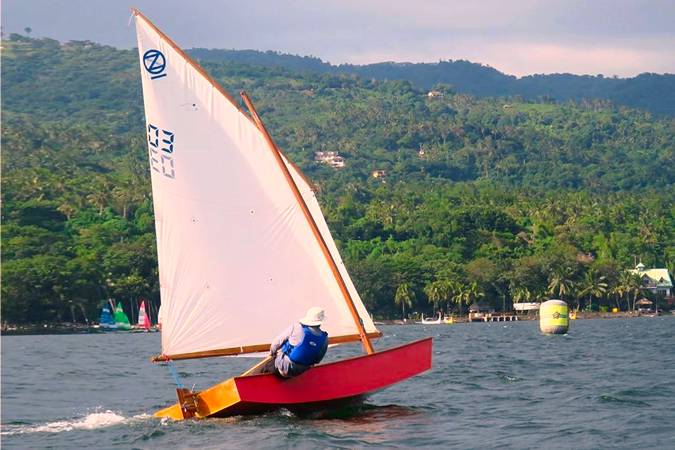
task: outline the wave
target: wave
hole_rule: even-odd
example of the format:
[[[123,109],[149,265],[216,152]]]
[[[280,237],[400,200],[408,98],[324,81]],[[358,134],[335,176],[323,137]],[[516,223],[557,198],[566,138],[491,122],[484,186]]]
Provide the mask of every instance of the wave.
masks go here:
[[[0,435],[7,436],[32,433],[56,433],[67,432],[75,430],[92,430],[104,428],[137,420],[142,420],[151,416],[145,414],[139,415],[128,418],[109,410],[102,412],[96,412],[90,413],[82,417],[74,419],[49,422],[42,424],[3,424]]]

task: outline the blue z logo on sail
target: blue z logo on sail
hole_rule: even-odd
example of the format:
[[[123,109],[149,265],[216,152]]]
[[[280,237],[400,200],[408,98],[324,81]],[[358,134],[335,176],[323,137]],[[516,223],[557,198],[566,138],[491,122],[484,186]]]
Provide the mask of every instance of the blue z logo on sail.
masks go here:
[[[166,65],[166,60],[164,55],[160,51],[155,49],[152,49],[145,52],[143,56],[143,63],[146,71],[150,73],[153,80],[159,78],[164,77],[168,74],[165,73]]]
[[[168,178],[175,179],[175,163],[173,158],[175,134],[171,131],[162,129],[152,124],[148,124],[147,132],[150,155],[150,163],[152,170],[161,174]]]

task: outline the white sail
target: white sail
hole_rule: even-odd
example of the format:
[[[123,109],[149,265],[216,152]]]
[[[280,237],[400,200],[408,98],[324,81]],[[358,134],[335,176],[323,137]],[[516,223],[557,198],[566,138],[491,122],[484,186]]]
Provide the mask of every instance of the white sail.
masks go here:
[[[301,193],[318,227],[323,238],[326,243],[343,279],[360,317],[363,321],[364,327],[367,333],[378,332],[349,275],[330,232],[313,189],[299,172],[295,165],[289,164],[284,156],[284,161]]]
[[[263,134],[181,51],[141,15],[136,21],[146,119],[156,225],[162,309],[162,352],[168,356],[243,347],[267,344],[292,321],[302,317],[307,308],[317,304],[325,309],[327,318],[324,327],[332,337],[358,334],[357,328],[331,269]],[[297,170],[287,163],[336,262],[367,331],[377,332],[345,269],[315,197]]]

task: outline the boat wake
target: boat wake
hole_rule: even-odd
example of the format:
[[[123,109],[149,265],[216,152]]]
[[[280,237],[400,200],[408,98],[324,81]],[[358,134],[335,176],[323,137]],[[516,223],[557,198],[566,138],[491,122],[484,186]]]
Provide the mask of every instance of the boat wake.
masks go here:
[[[90,413],[82,417],[76,419],[55,421],[42,424],[3,424],[0,435],[7,436],[34,433],[56,433],[67,432],[75,430],[94,430],[130,422],[152,417],[146,414],[139,415],[128,418],[109,410],[105,410],[107,411]]]

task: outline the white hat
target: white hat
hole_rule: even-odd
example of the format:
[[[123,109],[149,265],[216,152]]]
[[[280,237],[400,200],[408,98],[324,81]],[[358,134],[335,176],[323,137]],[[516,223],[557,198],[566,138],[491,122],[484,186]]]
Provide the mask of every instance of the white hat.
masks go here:
[[[323,309],[315,306],[308,309],[308,310],[303,318],[299,319],[299,321],[302,325],[311,326],[320,326],[325,319],[325,314]]]

